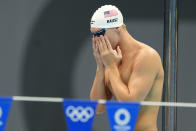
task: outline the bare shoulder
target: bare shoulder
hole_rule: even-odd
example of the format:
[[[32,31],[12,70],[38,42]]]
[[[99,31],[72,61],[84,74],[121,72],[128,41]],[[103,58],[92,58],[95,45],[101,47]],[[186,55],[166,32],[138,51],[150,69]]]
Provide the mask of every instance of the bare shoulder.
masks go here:
[[[135,67],[139,69],[144,68],[144,69],[146,68],[148,70],[153,70],[157,72],[161,69],[159,68],[162,68],[162,63],[161,58],[159,54],[156,50],[151,47],[147,45],[144,45],[139,51],[136,59],[135,66]]]

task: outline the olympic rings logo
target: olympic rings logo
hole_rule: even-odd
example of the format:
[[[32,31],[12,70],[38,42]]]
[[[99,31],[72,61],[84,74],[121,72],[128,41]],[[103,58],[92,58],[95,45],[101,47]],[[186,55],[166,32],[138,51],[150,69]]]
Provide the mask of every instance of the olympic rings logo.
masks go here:
[[[128,124],[131,118],[131,116],[127,109],[123,108],[120,109],[118,109],[115,113],[115,117],[114,115],[115,121],[118,125],[123,126]],[[121,116],[124,116],[124,119],[121,119]]]
[[[73,122],[77,122],[80,121],[84,123],[88,121],[89,119],[93,117],[94,113],[94,110],[90,107],[82,108],[84,107],[79,106],[75,108],[74,106],[68,106],[65,112],[66,112],[66,114]]]

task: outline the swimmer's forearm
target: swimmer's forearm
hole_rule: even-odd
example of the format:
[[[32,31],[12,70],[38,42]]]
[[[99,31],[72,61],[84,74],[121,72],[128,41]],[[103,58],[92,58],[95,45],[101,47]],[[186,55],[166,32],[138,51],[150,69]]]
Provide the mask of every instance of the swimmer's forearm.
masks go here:
[[[101,70],[97,70],[95,78],[93,84],[90,94],[90,98],[91,100],[106,99],[106,96],[104,82],[104,72]]]
[[[107,96],[105,91],[104,80],[104,71],[98,69],[96,73],[95,79],[90,93],[90,99],[92,100],[107,99]],[[96,111],[97,115],[98,114],[105,112],[105,106],[102,104],[98,104]]]
[[[135,101],[136,99],[136,98],[132,96],[132,92],[130,92],[128,88],[123,82],[120,76],[120,74],[117,66],[115,65],[113,65],[107,68],[109,74],[109,78],[112,88],[112,89],[117,100],[122,101]]]

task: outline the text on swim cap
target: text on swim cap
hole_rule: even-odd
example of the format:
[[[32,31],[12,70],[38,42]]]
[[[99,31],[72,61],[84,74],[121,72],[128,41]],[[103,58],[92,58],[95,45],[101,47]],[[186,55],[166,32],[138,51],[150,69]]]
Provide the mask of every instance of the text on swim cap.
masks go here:
[[[116,19],[111,19],[107,20],[107,23],[111,23],[119,21],[118,20],[118,18],[114,18]]]

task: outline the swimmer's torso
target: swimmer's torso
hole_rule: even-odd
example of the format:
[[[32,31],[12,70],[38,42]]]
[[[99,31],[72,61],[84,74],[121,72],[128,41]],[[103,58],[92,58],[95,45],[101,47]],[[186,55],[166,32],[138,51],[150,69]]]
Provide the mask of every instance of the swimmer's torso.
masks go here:
[[[157,120],[158,112],[159,108],[157,107],[145,106],[141,106],[137,121],[135,129],[135,131],[157,131]],[[151,89],[148,94],[144,100],[145,101],[161,101],[162,92],[163,84],[164,72],[162,68],[162,66],[160,63],[160,71],[158,71],[153,83]],[[133,53],[131,60],[123,63],[119,66],[119,72],[122,80],[128,87],[128,82],[133,70],[134,70],[133,67],[135,61],[137,61],[137,56],[139,52],[134,54]],[[105,72],[105,81],[106,89],[107,87],[113,96],[111,85],[108,79],[108,74],[106,70]],[[141,44],[141,47],[145,49],[146,48],[151,48],[143,44]],[[142,48],[141,50],[143,50]],[[115,99],[115,96],[114,97]]]

